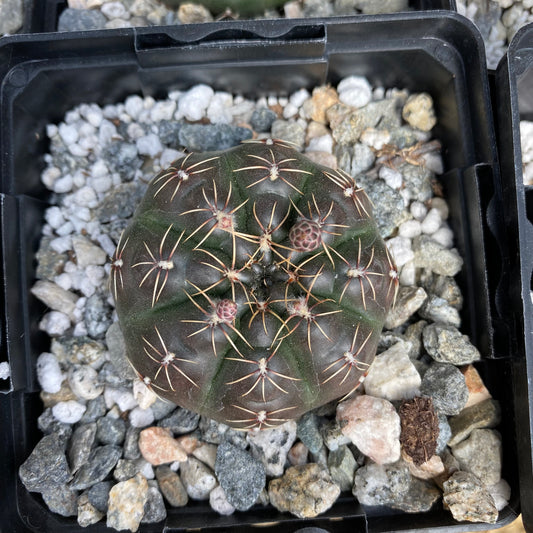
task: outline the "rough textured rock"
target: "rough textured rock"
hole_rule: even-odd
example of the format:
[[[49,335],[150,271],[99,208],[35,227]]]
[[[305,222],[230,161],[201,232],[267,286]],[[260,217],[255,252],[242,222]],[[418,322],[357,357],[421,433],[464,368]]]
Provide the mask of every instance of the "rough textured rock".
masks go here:
[[[45,503],[52,512],[68,517],[69,516],[76,516],[78,511],[77,506],[77,499],[78,495],[77,491],[71,490],[68,486],[63,484],[64,485],[55,485],[42,492],[42,496]]]
[[[341,425],[343,434],[350,438],[351,442],[363,453],[379,464],[396,462],[400,457],[400,419],[393,405],[386,400],[365,395],[340,403],[337,408],[337,420]]]
[[[327,465],[332,478],[342,491],[349,491],[353,486],[354,476],[355,472],[358,467],[357,463],[353,455],[348,446],[344,445],[329,453],[327,460]]]
[[[424,303],[427,297],[426,291],[422,287],[410,286],[400,288],[395,305],[389,310],[384,327],[387,329],[393,329],[405,323],[413,314],[417,312]]]
[[[262,463],[252,457],[250,453],[239,448],[225,441],[218,447],[215,468],[215,473],[229,503],[238,510],[244,511],[250,508],[255,502],[266,483],[265,471]]]
[[[422,379],[420,390],[421,394],[432,398],[434,406],[440,413],[447,415],[457,415],[464,407],[468,398],[468,390],[465,383],[464,377],[458,368],[450,363],[433,363],[429,366]]]
[[[498,516],[498,512],[493,499],[488,490],[484,488],[481,482],[474,474],[458,471],[453,474],[448,480],[443,483],[444,492],[443,497],[444,502],[451,512],[454,518],[459,521],[496,523]]]
[[[189,457],[187,461],[180,465],[181,478],[184,485],[190,498],[197,500],[207,500],[212,489],[217,485],[217,481],[212,471],[205,465],[193,457]]]
[[[173,507],[181,507],[186,505],[188,501],[188,496],[187,491],[178,474],[171,470],[169,466],[163,465],[156,468],[155,473],[160,489],[168,503]]]
[[[275,508],[283,512],[289,512],[300,518],[312,518],[324,512],[331,507],[340,494],[340,489],[334,482],[326,469],[318,464],[311,463],[306,465],[289,467],[282,477],[272,480],[269,484],[268,491],[270,502]]]
[[[141,431],[139,437],[139,448],[143,457],[152,465],[157,465],[179,461],[187,461],[187,455],[183,449],[179,444],[172,436],[169,430],[154,426]]]
[[[122,454],[122,448],[111,445],[104,445],[96,448],[92,450],[86,463],[81,466],[75,475],[71,483],[71,488],[79,490],[83,490],[92,486],[100,481],[103,481],[115,466]]]
[[[364,505],[381,505],[412,513],[428,511],[440,497],[440,491],[431,483],[415,478],[410,474],[408,466],[404,462],[400,461],[393,464],[385,465],[380,465],[373,463],[363,466],[356,471],[353,492],[354,496]]]
[[[424,345],[427,351],[435,361],[457,365],[463,365],[471,363],[480,359],[480,354],[476,347],[472,344],[467,336],[462,334],[456,327],[439,324],[430,324],[423,330],[423,339]]]
[[[80,425],[75,429],[70,440],[68,450],[68,456],[71,472],[74,473],[87,461],[90,454],[96,438],[96,424],[94,423]]]
[[[448,421],[453,435],[447,444],[452,447],[468,437],[474,429],[488,428],[492,428],[498,425],[501,419],[501,409],[498,401],[492,399],[488,399],[477,404],[462,410],[458,415],[451,417]]]
[[[148,498],[148,484],[146,478],[139,473],[135,477],[113,486],[109,494],[109,502],[107,516],[107,526],[119,530],[127,529],[133,532],[137,531],[144,513],[144,509]]]

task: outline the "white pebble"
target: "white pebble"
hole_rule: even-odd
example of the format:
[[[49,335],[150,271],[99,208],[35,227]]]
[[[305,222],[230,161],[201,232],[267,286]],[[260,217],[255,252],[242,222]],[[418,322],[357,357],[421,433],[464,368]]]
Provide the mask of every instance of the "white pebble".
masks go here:
[[[0,363],[0,379],[5,380],[9,379],[9,378],[11,374],[9,363],[5,361],[1,362]]]
[[[113,123],[108,120],[103,120],[100,126],[99,131],[99,142],[101,146],[106,146],[111,143],[112,140],[119,137],[117,131],[116,127]]]
[[[222,487],[219,485],[210,492],[209,497],[209,501],[211,508],[221,515],[230,515],[234,513],[235,509],[228,501],[225,493]]]
[[[178,102],[178,116],[184,117],[188,120],[193,121],[199,121],[204,115],[205,111],[208,107],[213,96],[214,92],[212,88],[203,84],[195,86],[182,95],[181,96]]]
[[[109,19],[114,19],[118,18],[125,19],[129,18],[130,14],[124,5],[120,2],[116,1],[117,2],[106,2],[101,6],[100,11]]]
[[[102,286],[102,281],[105,276],[105,271],[102,266],[92,265],[88,265],[85,270],[85,274],[88,280],[96,287]]]
[[[425,205],[421,202],[417,201],[415,201],[411,203],[410,208],[411,215],[417,220],[422,221],[425,217],[427,213],[427,209]]]
[[[56,180],[53,185],[53,191],[59,194],[66,193],[71,191],[73,187],[73,180],[72,175],[68,174]]]
[[[161,168],[167,168],[171,163],[185,155],[183,152],[170,148],[165,148],[161,154],[160,158],[160,162]]]
[[[162,120],[172,120],[174,113],[176,109],[176,102],[173,100],[165,100],[163,101],[156,102],[152,109],[150,111],[150,117],[152,122],[158,122]]]
[[[141,428],[149,426],[153,423],[155,419],[153,412],[151,408],[143,409],[136,407],[129,412],[129,418],[130,424],[134,427]]]
[[[128,115],[133,119],[137,119],[144,108],[144,101],[140,96],[136,95],[132,95],[127,98],[125,102],[125,110]]]
[[[52,407],[52,413],[55,418],[60,422],[68,424],[74,424],[78,422],[81,418],[86,410],[86,406],[76,401],[72,400],[67,401],[59,402]]]
[[[388,130],[380,129],[370,127],[365,129],[362,133],[360,137],[360,141],[364,144],[371,147],[375,150],[381,150],[390,140],[390,134]]]
[[[79,137],[78,131],[76,126],[69,124],[61,123],[58,128],[58,132],[63,142],[68,146],[76,143]]]
[[[64,378],[56,356],[51,353],[44,352],[38,357],[36,365],[37,374],[37,378],[42,390],[48,393],[56,393],[60,390],[62,382]]]
[[[103,115],[102,111],[98,105],[94,104],[86,104],[81,106],[80,107],[80,113],[90,124],[96,128],[99,128],[103,119]]]
[[[76,337],[86,336],[88,332],[87,331],[85,324],[82,322],[78,322],[75,326],[73,332],[73,336]]]
[[[58,133],[58,129],[57,125],[53,124],[48,124],[46,127],[46,133],[47,137],[51,139],[51,138],[55,137]]]
[[[78,157],[86,157],[89,153],[88,149],[87,149],[80,144],[77,143],[68,145],[68,148],[71,154]]]
[[[180,97],[182,93],[182,91],[176,90],[172,91],[171,90],[168,94],[168,98],[175,101],[179,100]]]
[[[55,167],[48,167],[41,173],[41,180],[47,188],[52,189],[54,184],[56,180],[60,178],[61,172],[59,168]]]
[[[323,152],[332,153],[333,151],[333,139],[331,135],[327,134],[322,136],[316,137],[310,139],[308,144],[307,151],[319,151]]]
[[[128,137],[132,140],[136,140],[144,136],[145,135],[145,131],[143,127],[138,123],[134,122],[128,125],[126,130]]]
[[[228,124],[232,122],[233,117],[232,112],[233,98],[230,93],[218,92],[213,96],[207,109],[207,118],[214,124]]]
[[[402,286],[412,286],[416,284],[416,267],[414,261],[409,261],[401,268],[399,277],[399,281]]]
[[[337,88],[339,99],[344,104],[358,108],[366,105],[371,101],[372,95],[372,88],[367,79],[360,76],[350,76],[343,79],[339,84]]]
[[[84,186],[72,195],[72,200],[80,206],[93,208],[97,206],[98,202],[96,194],[93,188],[88,186]]]
[[[85,400],[91,400],[96,398],[101,395],[104,389],[103,386],[98,383],[98,374],[96,370],[87,365],[82,365],[75,367],[71,367],[68,376],[68,381],[71,389],[78,398]]]
[[[400,189],[403,184],[403,177],[400,171],[391,168],[386,166],[382,166],[379,171],[379,177],[384,180],[386,184],[390,187],[394,189]]]
[[[402,223],[399,227],[399,235],[407,238],[412,239],[418,236],[422,233],[421,224],[418,220],[412,219]]]
[[[304,103],[304,102],[310,98],[310,93],[304,88],[302,88],[291,95],[289,99],[289,103],[297,107],[297,108],[301,107]]]
[[[421,223],[421,228],[423,233],[430,235],[434,234],[440,227],[442,223],[442,219],[439,210],[435,208],[431,208],[424,219]]]
[[[109,174],[109,170],[104,160],[100,159],[97,159],[91,167],[90,172],[92,177],[94,178],[106,176]]]
[[[112,407],[116,404],[122,412],[129,411],[135,407],[137,407],[137,403],[132,393],[128,390],[119,388],[111,387],[106,387],[104,393],[104,397],[106,405],[108,409]]]
[[[449,214],[449,208],[447,203],[445,199],[443,198],[438,197],[434,197],[431,201],[431,207],[438,210],[442,219],[442,220],[446,220],[448,218]]]
[[[488,490],[494,500],[497,510],[500,511],[508,505],[510,499],[511,493],[511,489],[507,481],[502,478],[499,482],[494,485],[488,487]]]
[[[70,290],[72,287],[72,280],[71,275],[65,272],[63,272],[56,277],[55,276],[53,280],[57,285],[66,290]]]
[[[109,257],[113,256],[116,248],[115,244],[109,236],[103,232],[102,234],[96,235],[94,239],[100,246]]]
[[[65,118],[65,123],[67,124],[71,124],[78,121],[80,118],[80,114],[78,109],[74,108],[66,113]]]
[[[91,185],[94,190],[98,193],[103,193],[107,191],[112,188],[113,184],[112,178],[108,175],[106,176],[96,177],[91,180]]]
[[[65,236],[57,237],[50,242],[51,249],[58,253],[63,253],[69,251],[67,250],[72,250],[72,240],[71,236],[67,235]]]
[[[294,117],[298,112],[298,108],[294,105],[289,102],[284,108],[283,111],[283,116],[286,120],[287,119]]]
[[[156,134],[151,133],[147,135],[136,140],[136,144],[138,152],[142,155],[146,155],[152,158],[161,153],[163,149],[161,142]]]
[[[62,335],[70,328],[71,322],[69,317],[63,313],[59,311],[52,311],[45,314],[39,324],[39,328],[46,333],[51,336],[57,336]]]
[[[146,479],[154,479],[155,475],[153,467],[150,463],[143,458],[142,457],[140,458],[135,460],[135,463],[138,469],[139,473],[143,475]]]
[[[410,261],[414,258],[414,253],[411,247],[411,243],[410,239],[401,236],[397,236],[388,240],[386,243],[389,250],[398,268]]]
[[[61,226],[65,221],[61,209],[57,206],[52,206],[46,210],[45,217],[46,222],[53,228],[55,229]]]
[[[454,236],[453,232],[449,226],[445,225],[440,227],[436,232],[432,234],[431,238],[443,246],[449,249],[453,247],[454,240]]]
[[[73,187],[78,189],[83,187],[85,185],[86,179],[86,175],[81,172],[76,172],[72,178]]]
[[[284,96],[280,96],[279,98],[278,96],[278,103],[281,107],[285,107],[288,103],[288,98]]]
[[[74,226],[71,221],[66,221],[63,225],[56,229],[56,234],[61,237],[66,236],[72,234],[74,230]]]
[[[133,395],[139,406],[143,410],[148,409],[157,399],[157,397],[153,391],[145,385],[143,381],[139,380],[135,380],[133,384]]]
[[[77,287],[80,292],[86,297],[88,298],[95,294],[96,290],[95,286],[90,280],[86,278],[82,278],[79,283],[78,287]]]

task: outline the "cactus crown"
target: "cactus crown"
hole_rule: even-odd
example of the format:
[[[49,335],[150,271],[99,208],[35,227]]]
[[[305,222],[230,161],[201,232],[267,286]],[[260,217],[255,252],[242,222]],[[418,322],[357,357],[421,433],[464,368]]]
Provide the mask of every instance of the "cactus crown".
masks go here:
[[[270,140],[246,142],[225,152],[187,155],[153,178],[132,222],[119,241],[111,266],[111,287],[127,347],[127,355],[139,377],[161,397],[239,429],[269,428],[335,399],[351,394],[361,383],[374,356],[385,316],[397,292],[398,273],[372,218],[370,201],[350,175],[315,164],[283,142]]]

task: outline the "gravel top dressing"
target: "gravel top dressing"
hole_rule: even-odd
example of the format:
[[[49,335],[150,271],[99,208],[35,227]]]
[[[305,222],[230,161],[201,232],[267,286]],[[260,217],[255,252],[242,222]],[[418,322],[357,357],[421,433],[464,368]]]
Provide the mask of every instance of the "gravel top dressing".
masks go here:
[[[18,474],[29,491],[40,493],[52,512],[75,517],[82,527],[104,520],[110,528],[137,530],[142,523],[156,523],[166,518],[167,508],[186,506],[189,500],[208,500],[215,512],[225,515],[267,505],[299,517],[312,517],[328,510],[342,493],[351,493],[363,505],[387,507],[411,513],[426,512],[435,505],[444,505],[456,520],[494,523],[510,498],[509,485],[501,478],[502,448],[499,432],[500,410],[474,366],[481,354],[461,330],[462,293],[455,279],[464,263],[454,246],[454,235],[448,223],[449,209],[436,177],[443,172],[439,141],[430,134],[437,121],[430,95],[370,86],[366,79],[354,76],[342,80],[336,88],[328,86],[253,101],[198,85],[160,101],[135,95],[116,105],[83,104],[67,113],[60,124],[47,126],[50,147],[41,181],[53,192],[38,253],[37,279],[31,292],[48,307],[39,325],[51,338],[50,349],[38,357],[37,370],[44,410],[37,423],[44,436],[22,466]],[[111,260],[122,235],[153,176],[187,153],[226,149],[247,140],[272,138],[289,142],[314,162],[349,173],[370,197],[379,230],[398,269],[398,292],[379,341],[378,354],[362,385],[351,395],[270,429],[241,432],[160,399],[149,386],[139,380],[126,358],[124,340],[117,321],[110,284]]]

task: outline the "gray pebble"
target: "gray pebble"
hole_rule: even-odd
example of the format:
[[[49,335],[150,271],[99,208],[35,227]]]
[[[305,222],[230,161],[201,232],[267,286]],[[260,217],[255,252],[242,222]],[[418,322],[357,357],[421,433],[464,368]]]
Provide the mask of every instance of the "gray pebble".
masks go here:
[[[73,337],[69,336],[55,338],[52,340],[51,349],[52,353],[57,357],[60,363],[79,364],[84,364],[88,365],[99,364],[105,356],[106,348],[102,342],[92,339],[86,336]]]
[[[353,156],[351,160],[351,164],[349,169],[347,170],[351,175],[356,176],[361,173],[365,172],[371,168],[376,158],[374,153],[370,147],[364,144],[356,143],[353,147]]]
[[[135,177],[136,173],[142,166],[142,158],[139,156],[136,144],[117,141],[107,146],[103,153],[103,157],[111,170],[120,174],[123,181],[131,181]]]
[[[456,327],[460,327],[461,323],[461,319],[457,309],[449,304],[447,300],[441,297],[431,294],[419,311],[420,316],[433,322],[437,322],[442,324],[449,325]]]
[[[225,441],[218,447],[215,468],[215,472],[219,482],[223,489],[229,503],[238,510],[244,511],[250,508],[255,502],[266,483],[266,477],[264,468],[261,462],[253,458],[251,454]]]
[[[124,420],[120,418],[102,417],[96,422],[97,430],[97,438],[100,443],[104,445],[120,445],[124,440],[126,432],[126,424]]]
[[[87,494],[89,501],[99,512],[103,513],[107,512],[108,505],[108,501],[109,493],[114,483],[110,481],[101,481],[96,483],[88,489]]]
[[[459,369],[453,365],[445,363],[432,363],[423,376],[420,388],[421,395],[432,397],[435,409],[440,413],[447,415],[454,415],[460,412],[463,408],[468,400],[469,392],[463,375]]]
[[[86,405],[87,408],[79,422],[83,424],[94,422],[98,419],[104,416],[106,411],[105,400],[102,394],[96,398],[87,402]]]
[[[392,464],[382,465],[371,463],[358,469],[355,474],[353,493],[362,505],[378,505],[390,507],[411,513],[428,511],[440,497],[440,491],[431,483],[413,477],[410,473],[407,464],[400,461]]]
[[[435,361],[439,362],[450,363],[456,365],[465,365],[479,360],[481,356],[476,347],[472,344],[467,336],[462,334],[456,327],[440,324],[430,324],[423,330],[423,340],[424,346],[428,353]]]
[[[123,446],[123,456],[125,459],[129,459],[133,460],[141,457],[141,453],[139,447],[139,436],[142,428],[138,428],[131,426],[129,426],[126,431]]]
[[[87,527],[98,522],[104,517],[104,513],[97,510],[90,502],[87,493],[82,493],[77,501],[78,513],[77,519],[78,523],[81,527]]]
[[[261,108],[254,110],[250,120],[250,124],[256,132],[266,132],[270,131],[273,123],[277,117],[276,113],[269,108],[261,107]]]
[[[104,338],[105,334],[112,322],[111,313],[112,315],[112,307],[98,294],[94,294],[87,299],[84,311],[84,320],[87,330],[88,335],[95,339],[100,339]]]
[[[37,424],[40,431],[46,435],[53,434],[57,436],[62,447],[65,449],[73,431],[72,425],[60,422],[53,416],[52,408],[46,408],[37,420]]]
[[[419,310],[426,300],[427,298],[427,292],[421,287],[410,286],[406,287],[401,287],[398,293],[395,306],[390,309],[385,320],[385,328],[389,329],[393,329],[407,322],[410,317]]]
[[[91,10],[81,9],[66,8],[61,13],[59,17],[57,30],[61,32],[72,31],[79,31],[105,29],[107,18],[98,10]]]
[[[199,428],[201,435],[201,439],[205,442],[213,444],[220,444],[223,439],[223,435],[228,431],[229,427],[226,425],[215,421],[211,419],[201,415],[199,423]]]
[[[288,121],[277,119],[272,123],[272,138],[283,140],[293,144],[296,150],[302,150],[305,144],[305,127],[298,122],[292,121]]]
[[[66,458],[63,444],[57,434],[53,433],[43,437],[23,464],[19,467],[19,476],[28,491],[33,492],[43,492],[52,489],[57,486],[62,485],[69,481],[72,477]]]
[[[155,420],[161,420],[169,415],[177,408],[176,405],[171,402],[162,399],[158,397],[152,405],[151,404],[151,409],[153,413]]]
[[[461,470],[470,472],[477,476],[486,487],[494,485],[501,479],[502,459],[502,445],[501,438],[498,432],[490,429],[476,429],[471,432],[469,437],[452,448],[452,453],[459,463]]]
[[[105,445],[94,449],[91,453],[86,463],[80,467],[70,485],[72,489],[83,490],[90,487],[100,481],[103,481],[115,466],[122,454],[122,450],[119,446]]]
[[[425,282],[425,287],[428,292],[446,300],[448,304],[461,311],[463,304],[463,298],[460,287],[458,286],[457,282],[453,277],[434,275]]]
[[[439,432],[435,454],[441,454],[445,449],[452,435],[451,429],[446,415],[438,412]]]
[[[414,165],[407,163],[402,163],[398,168],[402,175],[404,191],[411,200],[416,200],[422,202],[426,202],[431,199],[433,195],[432,182],[434,175],[428,168],[422,165]]]
[[[68,259],[67,254],[65,253],[58,253],[50,247],[51,237],[42,237],[39,248],[35,256],[37,261],[36,276],[37,279],[44,279],[51,280],[63,271],[63,268]]]
[[[354,481],[355,472],[358,467],[357,463],[353,455],[348,446],[344,445],[337,448],[337,450],[330,452],[327,459],[327,466],[332,478],[342,491],[347,491],[352,489]]]
[[[77,500],[78,496],[77,492],[72,490],[66,484],[58,485],[52,486],[41,493],[44,501],[50,510],[51,511],[66,517],[71,516],[76,516],[78,513],[78,509]]]
[[[94,423],[82,424],[77,427],[73,433],[69,443],[68,452],[68,456],[71,472],[74,473],[87,461],[96,439],[96,424]]]
[[[322,426],[321,431],[324,443],[327,448],[332,452],[338,449],[341,445],[347,444],[352,441],[342,433],[342,429],[336,420],[332,420]]]
[[[179,133],[182,126],[181,122],[167,120],[163,120],[158,123],[158,136],[161,142],[166,145],[177,150],[180,146],[179,137]]]
[[[413,239],[412,247],[414,252],[414,262],[416,267],[420,268],[427,269],[437,274],[445,276],[455,276],[461,269],[463,264],[463,260],[456,249],[447,249],[427,235],[421,235]]]
[[[117,321],[109,326],[105,335],[106,343],[108,347],[109,359],[119,375],[122,379],[135,379],[136,376],[126,356],[126,348],[123,334]]]
[[[181,145],[190,151],[209,151],[224,150],[237,145],[244,140],[252,138],[252,130],[247,128],[225,124],[184,124],[181,128],[179,134],[179,140]]]
[[[95,217],[102,223],[110,222],[116,219],[123,219],[131,217],[143,196],[147,186],[139,182],[127,182],[114,187],[104,198],[100,204],[95,210]]]
[[[3,0],[0,4],[2,8],[2,16],[0,20],[0,35],[7,34],[13,34],[22,28],[24,20],[24,4],[22,0]],[[30,10],[30,5],[26,7]]]
[[[381,235],[384,238],[390,236],[405,218],[404,201],[400,193],[396,190],[391,188],[382,179],[372,179],[365,176],[360,176],[359,185],[363,187],[374,205],[373,213]]]
[[[113,477],[117,482],[125,481],[135,476],[139,472],[139,468],[136,462],[131,460],[123,459],[119,459],[113,472]]]
[[[303,415],[297,422],[297,436],[308,449],[312,453],[314,454],[319,452],[323,446],[323,440],[319,428],[319,420],[315,413],[310,412]]]
[[[157,425],[168,429],[176,435],[179,435],[192,432],[194,430],[198,427],[200,417],[198,414],[183,408],[179,407],[169,415],[159,421]]]
[[[155,487],[149,480],[148,494],[148,498],[145,504],[144,511],[144,515],[140,523],[146,523],[148,524],[157,523],[163,520],[167,517],[167,514],[162,494],[157,487],[157,484]]]
[[[411,344],[408,354],[411,359],[418,359],[421,355],[423,343],[422,342],[422,333],[428,322],[421,320],[418,321],[409,325],[405,331],[404,335],[404,339],[406,342]]]
[[[160,489],[168,503],[173,507],[182,507],[186,505],[188,501],[188,496],[187,491],[178,474],[170,469],[170,467],[166,465],[156,467],[155,471],[155,475],[159,485]]]
[[[463,409],[459,414],[450,418],[449,422],[452,433],[452,437],[447,445],[452,447],[468,437],[473,430],[483,428],[492,428],[498,425],[501,420],[501,409],[498,401],[490,398],[479,403]]]
[[[115,365],[111,362],[107,361],[102,366],[99,371],[99,381],[104,384],[109,385],[116,387],[127,386],[128,382],[124,375],[120,371],[116,369]],[[131,380],[134,378],[130,375],[129,378]],[[129,372],[133,372],[132,368]]]

